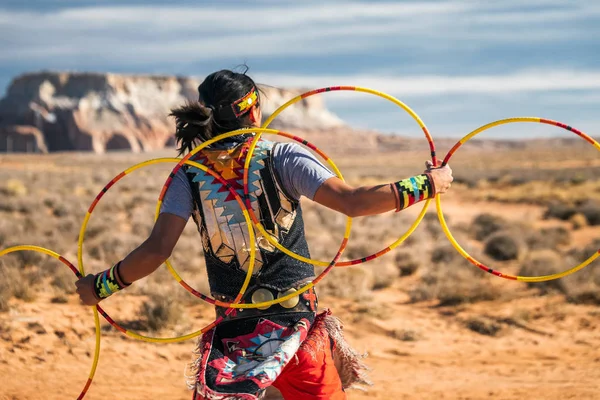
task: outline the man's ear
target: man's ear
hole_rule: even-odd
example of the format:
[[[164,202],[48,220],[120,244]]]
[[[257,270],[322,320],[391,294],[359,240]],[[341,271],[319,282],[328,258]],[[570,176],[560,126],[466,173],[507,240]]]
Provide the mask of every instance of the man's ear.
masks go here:
[[[250,111],[249,116],[251,123],[255,125],[258,125],[262,122],[260,121],[261,115],[259,107],[255,106],[254,105]]]

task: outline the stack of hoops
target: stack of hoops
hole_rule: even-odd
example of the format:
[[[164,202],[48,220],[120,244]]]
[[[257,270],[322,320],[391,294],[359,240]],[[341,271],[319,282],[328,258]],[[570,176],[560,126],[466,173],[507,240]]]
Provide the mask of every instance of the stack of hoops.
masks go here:
[[[272,300],[258,303],[240,303],[250,281],[256,260],[256,246],[249,246],[250,258],[245,280],[233,302],[228,303],[217,300],[196,290],[183,280],[168,259],[165,264],[177,282],[196,297],[213,305],[227,308],[226,315],[237,309],[261,308],[284,302],[314,287],[335,267],[344,267],[362,264],[382,256],[401,244],[408,236],[412,234],[422,220],[430,204],[431,198],[425,201],[422,209],[408,230],[395,241],[386,247],[375,253],[361,258],[347,261],[339,261],[348,243],[352,225],[352,218],[348,217],[343,238],[337,251],[331,261],[314,260],[303,257],[282,246],[265,230],[251,206],[248,181],[250,162],[256,146],[263,134],[277,135],[299,142],[314,151],[326,161],[338,177],[343,180],[342,173],[326,153],[304,139],[285,132],[267,128],[279,114],[292,105],[306,98],[320,93],[338,91],[355,91],[374,95],[390,101],[408,113],[417,123],[424,133],[429,146],[433,165],[437,165],[434,142],[427,128],[419,116],[403,102],[387,94],[367,88],[348,86],[336,86],[313,90],[300,95],[290,100],[275,111],[261,128],[251,129],[255,135],[245,161],[243,179],[243,196],[239,195],[217,172],[189,159],[196,153],[216,142],[249,131],[239,130],[225,133],[203,143],[182,158],[162,158],[150,160],[134,165],[114,177],[97,195],[88,209],[80,230],[77,255],[79,268],[60,255],[48,249],[30,245],[15,246],[0,251],[0,256],[19,251],[35,251],[54,257],[71,269],[78,279],[85,276],[83,256],[83,246],[87,227],[93,211],[109,189],[127,175],[143,167],[160,163],[176,163],[163,186],[156,205],[155,220],[158,216],[163,199],[175,175],[184,164],[193,166],[211,175],[225,186],[235,198],[243,212],[251,243],[255,243],[255,229],[275,247],[287,255],[301,261],[326,268],[312,281],[303,286],[296,291]],[[224,319],[220,317],[206,326],[194,332],[182,336],[161,338],[145,336],[125,328],[113,320],[98,304],[94,309],[94,316],[96,332],[94,357],[88,379],[78,397],[82,400],[91,385],[99,359],[101,335],[99,313],[111,325],[124,334],[132,338],[148,342],[167,343],[179,342],[196,337],[217,326]],[[501,278],[526,282],[541,282],[560,278],[575,272],[585,267],[600,256],[600,249],[579,265],[560,273],[542,276],[516,276],[502,273],[479,262],[464,250],[452,235],[445,220],[441,204],[441,198],[438,194],[436,198],[437,213],[444,233],[455,249],[472,264],[485,271]],[[470,139],[483,132],[496,126],[518,122],[539,123],[557,126],[578,135],[600,151],[600,144],[581,131],[556,121],[532,117],[520,117],[501,120],[484,125],[465,136],[450,150],[441,164],[446,165],[457,150]]]

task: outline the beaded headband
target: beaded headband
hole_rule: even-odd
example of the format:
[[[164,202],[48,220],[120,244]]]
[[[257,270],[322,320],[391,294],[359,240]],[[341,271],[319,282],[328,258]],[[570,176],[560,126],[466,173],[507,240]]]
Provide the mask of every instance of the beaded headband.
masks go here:
[[[255,87],[253,87],[252,90],[243,97],[232,104],[232,108],[234,113],[237,118],[242,115],[254,105],[258,102],[258,93]]]
[[[230,108],[225,105],[221,105],[216,107],[212,105],[208,104],[204,104],[205,107],[211,108],[214,112],[218,113],[220,117],[225,119],[238,118],[247,112],[251,108],[258,103],[258,90],[254,87],[245,95],[231,104]],[[202,103],[205,103],[200,96],[198,100]]]

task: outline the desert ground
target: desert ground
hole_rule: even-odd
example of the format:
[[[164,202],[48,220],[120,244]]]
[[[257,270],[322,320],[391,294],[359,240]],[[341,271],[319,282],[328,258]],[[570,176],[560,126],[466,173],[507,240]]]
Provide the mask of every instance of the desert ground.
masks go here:
[[[348,391],[348,399],[600,399],[600,267],[597,261],[567,278],[530,285],[494,277],[473,266],[452,249],[440,228],[433,202],[423,222],[405,242],[383,257],[365,265],[335,269],[318,288],[321,308],[330,308],[344,323],[346,337],[356,350],[366,353],[373,386]],[[571,268],[598,251],[600,230],[600,165],[596,151],[577,142],[534,142],[524,145],[465,146],[452,162],[456,179],[450,192],[442,196],[447,221],[460,244],[481,262],[512,275],[546,275]],[[87,380],[94,350],[94,327],[91,309],[80,304],[74,292],[74,275],[55,259],[33,253],[19,253],[0,258],[0,399],[75,399]],[[166,151],[154,154],[111,153],[104,155],[65,153],[46,155],[0,155],[0,249],[23,243],[48,247],[75,263],[79,228],[90,202],[111,178],[137,161],[174,154]],[[127,338],[102,320],[102,345],[99,365],[86,399],[190,399],[184,377],[196,340],[172,344],[146,343]],[[92,215],[84,244],[85,271],[97,272],[122,258],[145,238],[151,228],[155,201],[171,166],[161,165],[131,173],[109,191]],[[201,328],[213,319],[212,309],[181,289],[162,266],[156,273],[103,302],[104,309],[122,325],[153,337],[185,334]],[[421,172],[427,152],[410,150],[361,158],[332,153],[350,183],[384,183]],[[390,244],[407,230],[423,205],[405,211],[355,219],[351,242],[345,254],[349,258],[364,257]],[[345,218],[308,201],[304,203],[307,236],[313,257],[326,260],[334,255],[342,236]],[[208,289],[196,229],[190,222],[172,257],[175,267],[192,286],[206,293]]]

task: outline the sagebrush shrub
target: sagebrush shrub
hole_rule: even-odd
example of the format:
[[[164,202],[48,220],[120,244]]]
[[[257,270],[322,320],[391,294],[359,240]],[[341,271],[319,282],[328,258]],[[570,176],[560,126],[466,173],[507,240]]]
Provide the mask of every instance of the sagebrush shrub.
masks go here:
[[[522,243],[511,232],[505,231],[500,231],[487,238],[484,245],[484,253],[496,260],[501,261],[515,260],[519,258],[522,253],[523,249]]]

